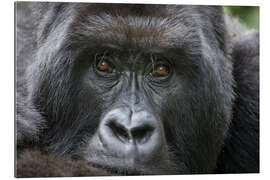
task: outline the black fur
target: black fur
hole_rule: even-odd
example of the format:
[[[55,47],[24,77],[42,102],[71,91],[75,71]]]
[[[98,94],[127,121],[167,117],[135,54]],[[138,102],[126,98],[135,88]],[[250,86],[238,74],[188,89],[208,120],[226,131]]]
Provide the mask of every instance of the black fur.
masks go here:
[[[246,31],[235,21],[224,15],[222,7],[215,6],[134,5],[114,4],[54,3],[35,3],[19,2],[15,4],[17,16],[16,29],[16,63],[17,153],[16,177],[116,175],[214,173],[259,173],[259,33]],[[159,140],[149,143],[161,145],[154,151],[146,152],[147,156],[134,164],[126,163],[128,158],[124,160],[118,157],[126,157],[126,152],[119,148],[117,161],[111,157],[116,147],[110,146],[101,151],[92,143],[99,143],[96,134],[101,132],[102,124],[105,115],[113,110],[134,103],[134,107],[143,108],[153,120]],[[100,51],[102,43],[120,47],[119,53],[114,53],[121,63],[136,70],[135,65],[146,67],[147,55],[151,50],[151,55],[162,54],[159,58],[173,60],[170,73],[175,75],[169,76],[165,82],[161,80],[144,87],[144,91],[138,91],[142,85],[123,82],[111,87],[112,79],[103,79],[90,70],[94,63],[87,59],[96,57],[95,53]],[[134,152],[131,158],[138,159]],[[123,142],[116,145],[121,147]],[[144,80],[150,84],[151,80]]]
[[[252,33],[243,36],[241,39],[234,42],[232,57],[234,61],[234,68],[233,72],[236,83],[234,90],[236,97],[234,105],[233,119],[224,147],[220,156],[220,161],[218,161],[218,172],[220,173],[225,172],[238,173],[259,172],[259,62],[258,64],[259,56],[259,33]]]

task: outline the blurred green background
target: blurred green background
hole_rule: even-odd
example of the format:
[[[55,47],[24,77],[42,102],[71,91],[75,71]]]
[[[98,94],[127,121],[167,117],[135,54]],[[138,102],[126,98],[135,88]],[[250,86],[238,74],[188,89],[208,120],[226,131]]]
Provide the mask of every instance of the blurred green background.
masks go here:
[[[242,23],[248,28],[259,29],[259,7],[255,6],[225,6],[225,10],[231,15],[237,17],[240,21]]]

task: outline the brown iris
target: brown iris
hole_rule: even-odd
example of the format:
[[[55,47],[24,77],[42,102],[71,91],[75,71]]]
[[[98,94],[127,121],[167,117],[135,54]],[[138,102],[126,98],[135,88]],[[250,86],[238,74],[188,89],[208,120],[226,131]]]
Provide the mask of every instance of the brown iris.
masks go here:
[[[113,73],[115,69],[113,65],[109,62],[107,60],[103,59],[104,60],[100,60],[97,65],[98,70],[101,71],[109,73]]]
[[[158,77],[167,76],[169,73],[169,69],[166,65],[160,64],[156,66],[155,67],[152,72],[152,74],[154,77]]]

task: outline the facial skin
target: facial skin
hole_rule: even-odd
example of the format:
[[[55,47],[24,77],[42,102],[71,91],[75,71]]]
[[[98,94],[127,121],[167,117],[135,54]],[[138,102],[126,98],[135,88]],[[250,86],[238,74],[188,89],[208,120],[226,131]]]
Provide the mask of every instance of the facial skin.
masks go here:
[[[148,172],[142,169],[150,169],[154,161],[155,173],[163,173],[162,168],[169,166],[169,157],[168,146],[166,142],[164,129],[162,120],[159,116],[163,104],[167,103],[166,98],[173,95],[182,88],[181,84],[177,83],[177,75],[173,67],[174,62],[163,56],[156,54],[131,50],[123,50],[108,48],[101,53],[88,54],[90,61],[83,58],[78,68],[82,69],[81,85],[86,93],[90,90],[95,92],[98,96],[102,96],[102,113],[99,119],[99,124],[96,131],[91,139],[87,142],[83,148],[86,155],[90,162],[110,166],[117,163],[117,168],[122,168],[135,169]],[[176,172],[174,168],[168,171]]]

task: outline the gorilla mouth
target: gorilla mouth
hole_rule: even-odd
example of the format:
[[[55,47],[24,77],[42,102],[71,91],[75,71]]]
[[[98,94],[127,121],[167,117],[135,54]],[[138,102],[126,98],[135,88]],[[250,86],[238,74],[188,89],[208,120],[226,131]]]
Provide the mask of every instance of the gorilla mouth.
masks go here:
[[[108,164],[108,165],[96,163],[89,162],[88,164],[93,167],[95,168],[104,170],[113,175],[117,176],[122,175],[122,176],[127,175],[131,175],[129,176],[136,175],[143,175],[146,173],[142,173],[144,172],[138,170],[135,168],[123,168],[112,166]]]
[[[171,162],[165,161],[160,161],[156,162],[151,161],[152,163],[148,162],[144,162],[139,160],[134,160],[136,161],[131,160],[129,161],[123,157],[115,156],[109,156],[108,154],[104,155],[98,154],[98,156],[93,157],[86,159],[87,163],[90,167],[93,167],[98,169],[103,170],[113,175],[131,175],[129,176],[136,175],[156,175],[173,174],[177,174],[182,171],[180,169],[181,169],[185,169],[185,165],[184,167],[180,162],[177,166]],[[180,167],[182,167],[179,169],[178,169]]]

